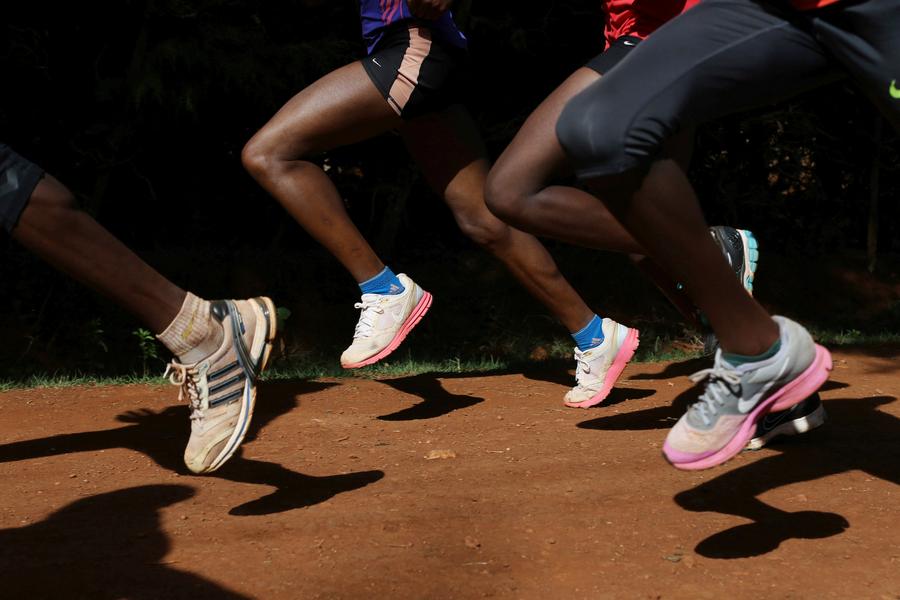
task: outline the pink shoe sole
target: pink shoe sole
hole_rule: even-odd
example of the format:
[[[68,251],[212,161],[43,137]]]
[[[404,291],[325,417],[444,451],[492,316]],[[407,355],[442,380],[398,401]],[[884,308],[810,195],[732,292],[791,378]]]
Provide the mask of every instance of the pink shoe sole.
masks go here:
[[[753,436],[758,422],[765,414],[777,410],[785,410],[797,404],[818,390],[828,378],[833,365],[830,353],[823,347],[816,344],[816,355],[812,364],[799,376],[760,403],[747,417],[731,440],[722,449],[706,454],[696,454],[680,452],[668,446],[668,442],[664,443],[663,454],[667,461],[675,467],[682,470],[701,470],[717,466],[729,460],[740,453]]]
[[[423,296],[403,324],[398,332],[388,345],[380,352],[360,362],[341,365],[347,369],[353,369],[374,364],[392,353],[405,339],[409,333],[421,320],[428,311],[432,303],[432,295],[424,291]]]
[[[588,408],[597,405],[607,398],[624,369],[632,358],[639,345],[639,331],[631,327],[622,346],[617,353],[604,379],[603,387],[594,396],[587,400],[575,403],[564,402],[565,406],[576,408]]]

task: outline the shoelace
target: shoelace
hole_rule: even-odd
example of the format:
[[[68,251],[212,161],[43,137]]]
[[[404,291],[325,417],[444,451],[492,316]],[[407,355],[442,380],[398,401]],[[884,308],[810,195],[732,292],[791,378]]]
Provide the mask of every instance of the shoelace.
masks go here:
[[[204,407],[199,391],[197,380],[198,373],[196,369],[184,365],[173,360],[167,367],[164,376],[168,378],[171,384],[179,386],[179,402],[186,397],[190,403],[191,409],[190,419],[195,420],[201,418],[201,412]]]
[[[585,376],[591,374],[592,370],[591,364],[584,359],[584,352],[577,348],[574,349],[574,357],[576,361],[576,372],[575,376],[577,385],[586,387],[590,382],[583,381]]]
[[[712,416],[717,412],[719,407],[724,406],[728,395],[735,393],[731,386],[739,386],[741,382],[741,376],[737,371],[718,365],[699,371],[691,375],[690,380],[695,383],[699,383],[705,380],[709,380],[706,388],[692,408],[698,412],[706,425],[710,424]]]
[[[359,320],[355,328],[354,335],[354,339],[365,338],[370,337],[373,331],[375,323],[375,314],[384,314],[384,309],[382,305],[383,301],[382,299],[371,301],[363,301],[354,304],[354,308],[362,310]]]

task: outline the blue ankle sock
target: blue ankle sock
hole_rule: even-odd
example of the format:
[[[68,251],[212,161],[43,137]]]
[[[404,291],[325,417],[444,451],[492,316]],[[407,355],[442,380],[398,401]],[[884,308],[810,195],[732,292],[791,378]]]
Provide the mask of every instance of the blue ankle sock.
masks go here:
[[[598,346],[604,341],[604,335],[602,329],[602,320],[599,316],[595,314],[589,323],[583,328],[577,332],[571,334],[577,346],[582,352]]]
[[[372,278],[359,284],[362,294],[370,294],[393,295],[402,293],[405,289],[402,283],[389,267],[386,266],[379,274]]]

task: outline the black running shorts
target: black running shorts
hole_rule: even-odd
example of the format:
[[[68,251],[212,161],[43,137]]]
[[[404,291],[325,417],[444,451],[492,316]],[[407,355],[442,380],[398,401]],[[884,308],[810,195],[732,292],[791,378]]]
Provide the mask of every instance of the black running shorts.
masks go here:
[[[414,21],[404,21],[388,29],[372,53],[361,62],[375,85],[393,109],[404,119],[412,118],[443,109],[460,101],[464,75],[466,71],[466,51],[445,44],[433,38],[431,29]]]
[[[585,66],[601,75],[605,74],[629,54],[643,39],[633,36],[627,35],[618,38],[613,41],[606,50],[585,64]]]
[[[681,129],[744,110],[769,105],[848,75],[868,95],[895,127],[900,128],[900,0],[849,0],[811,11],[799,11],[778,0],[706,0],[659,28],[628,55],[628,59],[568,102],[557,123],[557,137],[583,179],[625,172],[654,160],[670,137]]]
[[[0,225],[9,234],[17,224],[22,213],[37,184],[44,175],[44,170],[22,157],[5,144],[0,144]]]

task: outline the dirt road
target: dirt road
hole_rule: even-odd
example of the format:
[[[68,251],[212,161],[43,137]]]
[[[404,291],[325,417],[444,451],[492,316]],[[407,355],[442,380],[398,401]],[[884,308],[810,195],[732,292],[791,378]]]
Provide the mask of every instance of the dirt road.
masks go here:
[[[175,388],[147,386],[26,390],[0,394],[0,490],[0,596],[7,598],[502,598],[900,598],[900,378],[897,370],[899,349],[835,353],[836,370],[822,395],[831,419],[823,428],[801,439],[738,457],[724,467],[696,474],[677,472],[659,454],[665,433],[691,396],[685,375],[703,364],[647,364],[630,366],[607,406],[586,410],[563,409],[561,401],[569,376],[514,374],[480,377],[418,376],[382,382],[357,379],[266,384],[262,390],[253,432],[242,453],[212,478],[187,476],[180,459],[187,430],[187,408],[175,403]]]

